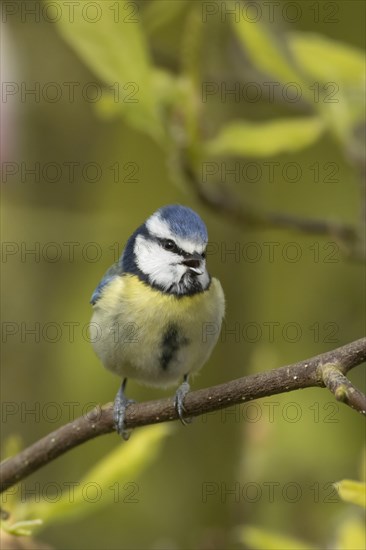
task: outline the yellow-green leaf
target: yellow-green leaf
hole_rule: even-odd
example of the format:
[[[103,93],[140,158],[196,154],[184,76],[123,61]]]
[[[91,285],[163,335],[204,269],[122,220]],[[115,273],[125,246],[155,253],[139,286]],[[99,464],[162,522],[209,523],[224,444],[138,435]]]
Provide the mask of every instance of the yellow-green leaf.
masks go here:
[[[138,4],[129,3],[124,0],[120,0],[112,5],[108,2],[94,2],[87,5],[80,1],[74,4],[71,18],[70,12],[62,7],[58,13],[62,15],[56,23],[63,38],[76,52],[93,73],[111,89],[116,103],[123,103],[125,116],[131,124],[158,137],[161,131],[154,95],[152,91],[151,65],[146,44],[140,24],[138,10],[132,13],[130,8]],[[54,1],[50,3],[49,9],[53,9]],[[62,4],[61,0],[56,1]]]
[[[366,483],[346,479],[341,481],[334,484],[340,496],[344,501],[352,503],[366,508]]]
[[[365,57],[363,52],[354,47],[315,33],[308,33],[295,32],[287,34],[289,46],[297,62],[306,72],[312,78],[324,82],[334,82],[339,85],[343,83],[354,85],[355,84],[360,85],[365,82]]]
[[[152,72],[152,85],[154,97],[155,97],[157,102],[162,109],[178,104],[182,105],[182,102],[188,103],[186,95],[184,98],[182,90],[184,80],[183,78],[179,78],[167,71],[159,69],[154,69]],[[124,116],[126,109],[126,105],[120,103],[116,103],[113,93],[105,93],[99,102],[95,104],[95,110],[101,118],[108,119],[114,118],[120,116]]]
[[[348,142],[353,132],[354,125],[362,123],[364,115],[365,79],[365,56],[361,51],[353,47],[331,39],[327,37],[313,33],[296,33],[288,33],[288,43],[297,64],[307,76],[308,82],[307,91],[312,92],[307,98],[313,105],[336,135],[342,142]]]
[[[301,86],[302,79],[295,67],[291,62],[287,46],[285,41],[280,41],[279,35],[271,31],[270,26],[265,23],[262,18],[256,21],[249,16],[237,18],[233,17],[230,18],[233,29],[244,49],[254,65],[261,71],[267,74],[277,78],[282,82],[295,82]],[[231,7],[235,11],[235,2],[228,3],[227,11]],[[245,3],[243,3],[243,11],[245,8]],[[249,11],[249,4],[247,8]]]
[[[229,155],[263,157],[289,152],[294,152],[302,149],[316,142],[324,130],[324,124],[319,117],[304,117],[300,118],[283,119],[267,122],[256,123],[245,121],[239,121],[226,125],[217,136],[206,144],[206,153],[209,155]]]
[[[258,528],[253,526],[244,526],[239,528],[237,532],[239,540],[249,548],[252,550],[313,550],[314,548],[312,545],[306,542],[290,537]]]
[[[37,513],[48,525],[51,521],[62,521],[66,519],[74,520],[82,516],[94,514],[103,507],[114,502],[138,502],[141,497],[140,487],[137,481],[142,472],[153,463],[161,449],[162,444],[166,437],[172,430],[171,426],[160,424],[142,429],[135,433],[128,442],[120,444],[94,467],[79,481],[67,487],[62,495],[55,503],[34,504],[26,513],[31,514]]]
[[[33,520],[26,520],[17,522],[11,525],[7,526],[6,522],[2,522],[2,528],[4,528],[7,533],[18,536],[30,536],[32,533],[34,528],[39,527],[44,522],[40,519],[35,519]]]
[[[180,79],[173,74],[165,70],[159,69],[155,69],[153,72],[153,81],[154,93],[158,100],[160,104],[165,106],[170,105],[176,104],[181,96],[180,88],[181,86]]]

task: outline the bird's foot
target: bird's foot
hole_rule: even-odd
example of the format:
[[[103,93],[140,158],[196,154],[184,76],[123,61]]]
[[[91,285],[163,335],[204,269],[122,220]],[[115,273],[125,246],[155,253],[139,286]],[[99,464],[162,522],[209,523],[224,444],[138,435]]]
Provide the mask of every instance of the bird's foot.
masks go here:
[[[117,432],[123,439],[127,441],[131,434],[132,430],[127,430],[125,427],[125,416],[127,408],[137,401],[126,398],[124,391],[126,384],[126,380],[124,380],[116,396],[114,403],[114,420],[115,428]]]
[[[187,380],[187,377],[185,377],[183,383],[181,384],[176,392],[174,400],[174,405],[180,420],[183,425],[186,425],[192,422],[192,418],[185,417],[186,411],[184,405],[184,400],[186,396],[190,390],[190,386]]]

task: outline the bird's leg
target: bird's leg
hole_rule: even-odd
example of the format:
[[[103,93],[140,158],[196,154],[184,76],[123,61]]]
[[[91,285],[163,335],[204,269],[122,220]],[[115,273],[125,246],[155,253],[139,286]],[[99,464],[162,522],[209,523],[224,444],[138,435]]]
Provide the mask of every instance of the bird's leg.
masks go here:
[[[114,416],[115,428],[117,432],[124,440],[128,440],[132,431],[125,429],[125,414],[127,407],[136,402],[133,400],[127,399],[124,392],[126,387],[127,382],[127,378],[124,378],[119,389],[114,402]]]
[[[187,425],[187,424],[192,422],[191,418],[184,418],[185,409],[184,404],[184,400],[187,394],[190,390],[190,385],[188,381],[188,374],[186,374],[183,379],[183,383],[179,387],[175,395],[174,402],[175,408],[178,414],[179,418],[183,425]]]

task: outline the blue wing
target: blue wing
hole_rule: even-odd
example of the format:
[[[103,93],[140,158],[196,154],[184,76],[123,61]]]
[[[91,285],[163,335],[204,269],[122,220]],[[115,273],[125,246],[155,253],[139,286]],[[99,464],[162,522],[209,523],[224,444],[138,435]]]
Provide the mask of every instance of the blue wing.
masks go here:
[[[91,298],[90,303],[93,305],[99,300],[102,294],[103,288],[111,282],[114,279],[119,276],[123,273],[123,269],[121,263],[117,262],[110,267],[106,272],[98,285],[94,291]]]

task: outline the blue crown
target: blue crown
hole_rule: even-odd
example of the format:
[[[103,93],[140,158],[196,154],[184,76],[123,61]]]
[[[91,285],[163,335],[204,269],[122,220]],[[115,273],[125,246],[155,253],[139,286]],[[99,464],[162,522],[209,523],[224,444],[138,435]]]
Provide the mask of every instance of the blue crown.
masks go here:
[[[206,227],[199,215],[190,208],[179,205],[169,205],[159,209],[157,212],[162,219],[167,222],[173,234],[186,239],[192,239],[199,242],[208,242],[208,236]]]

